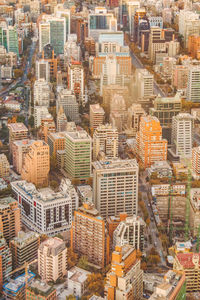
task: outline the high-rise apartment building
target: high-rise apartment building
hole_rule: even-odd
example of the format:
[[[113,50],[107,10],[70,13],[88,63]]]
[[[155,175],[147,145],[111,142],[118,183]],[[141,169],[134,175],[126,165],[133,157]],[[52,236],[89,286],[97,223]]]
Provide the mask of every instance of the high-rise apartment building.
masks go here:
[[[39,23],[39,50],[41,53],[45,45],[49,44],[50,40],[50,24],[43,21]]]
[[[109,161],[97,161],[93,163],[93,197],[95,205],[100,214],[106,219],[109,216],[118,216],[121,212],[125,212],[130,215],[137,215],[138,201],[138,165],[135,159],[124,160],[118,159],[114,159]]]
[[[48,113],[47,115],[43,117],[41,121],[41,125],[39,133],[38,132],[39,137],[47,143],[48,135],[48,134],[53,133],[57,132],[56,131],[56,126],[52,115]]]
[[[52,281],[54,282],[59,278],[61,278],[67,274],[67,249],[63,240],[56,237],[52,238],[50,238],[41,243],[38,250],[38,272],[42,280],[46,282]]]
[[[143,272],[140,267],[140,261],[136,255],[136,251],[133,246],[127,245],[121,246],[116,246],[112,254],[111,269],[107,274],[107,281],[105,287],[105,293],[108,300],[119,300],[117,299],[125,300],[129,300],[133,299],[140,300],[143,298]]]
[[[104,118],[105,113],[103,109],[100,105],[99,103],[97,104],[91,104],[90,107],[90,128],[94,130],[98,127],[103,124]]]
[[[7,244],[2,232],[0,232],[0,289],[2,289],[4,283],[8,280],[9,280],[10,273],[12,270],[12,257],[11,252]]]
[[[150,107],[149,114],[158,118],[162,127],[171,127],[172,123],[172,119],[174,115],[175,116],[180,113],[182,105],[181,104],[181,97],[179,93],[178,93],[173,97],[162,97],[159,95],[157,96],[153,102],[154,106],[155,107],[151,108]]]
[[[137,94],[138,98],[143,99],[147,99],[153,96],[154,92],[154,80],[153,76],[150,72],[145,69],[137,69],[136,72],[136,76]]]
[[[137,154],[145,168],[150,167],[154,162],[159,161],[165,161],[167,158],[167,140],[162,139],[162,128],[159,121],[156,117],[150,116],[142,116],[140,122],[140,128],[138,132],[136,137],[137,141]]]
[[[9,125],[8,123],[9,135],[9,144],[11,151],[12,149],[12,143],[17,140],[27,139],[28,137],[28,130],[26,126],[22,123],[10,123]]]
[[[18,174],[21,174],[22,168],[23,166],[26,153],[28,153],[31,145],[34,143],[34,140],[24,139],[22,140],[18,140],[13,142],[13,151],[12,155],[13,165],[14,168]]]
[[[180,65],[175,65],[173,68],[172,84],[177,90],[180,89],[185,89],[187,88],[188,80],[188,75],[189,71],[188,66]]]
[[[194,147],[192,150],[192,164],[193,176],[197,179],[199,179],[200,177],[200,147]]]
[[[188,51],[193,58],[198,59],[200,58],[200,36],[196,35],[190,35],[188,41]]]
[[[34,96],[34,105],[37,106],[44,106],[48,107],[49,106],[50,98],[50,94],[51,92],[49,83],[43,78],[36,80],[34,84],[34,92],[33,90]]]
[[[43,118],[44,119],[46,115],[50,114],[49,113],[48,108],[47,106],[34,106],[34,126],[37,128],[41,126],[41,122]]]
[[[79,107],[76,98],[75,94],[70,90],[64,89],[62,89],[58,94],[56,105],[57,113],[61,107],[62,107],[65,114],[69,121],[72,121],[77,123],[80,121],[79,114]]]
[[[55,156],[57,155],[57,151],[60,150],[64,150],[65,148],[65,134],[60,132],[56,132],[58,133],[49,133],[48,136],[47,144],[48,142],[50,152],[50,156],[55,155]]]
[[[187,100],[189,101],[196,102],[200,102],[200,67],[198,66],[191,66],[189,69],[188,81],[187,88]]]
[[[48,178],[50,167],[49,147],[44,141],[38,140],[31,144],[29,152],[28,152],[25,157],[21,175],[22,179],[31,182],[37,186],[44,186],[48,184]]]
[[[133,103],[128,109],[127,116],[126,133],[127,135],[131,136],[136,137],[136,134],[139,129],[140,121],[141,117],[146,115],[146,113],[144,109],[142,108],[141,104],[139,104]]]
[[[132,216],[127,218],[119,223],[113,234],[113,247],[118,246],[122,246],[126,244],[132,245],[136,250],[140,250],[142,253],[144,250],[144,232],[146,225],[144,221],[141,217],[134,215]]]
[[[84,102],[85,85],[84,78],[84,69],[81,63],[76,61],[72,61],[68,66],[68,86],[69,90],[73,91],[73,92],[78,98],[80,102]]]
[[[88,179],[91,175],[91,145],[92,141],[91,138],[85,130],[73,130],[75,131],[67,132],[65,134],[65,170],[69,175],[71,178],[80,180],[84,180]]]
[[[109,253],[108,249],[109,241],[108,236],[106,230],[105,222],[96,209],[95,209],[93,204],[89,202],[85,202],[74,214],[74,219],[72,227],[72,234],[71,245],[74,251],[81,255],[87,256],[88,261],[96,265],[101,268],[102,268],[108,263],[109,259]]]
[[[172,118],[172,152],[177,156],[192,157],[192,149],[193,129],[193,118],[190,114],[186,113],[181,113]]]
[[[56,123],[57,127],[57,131],[60,132],[65,131],[67,127],[67,123],[68,123],[66,115],[64,111],[63,106],[60,106],[60,107],[57,113],[57,125]],[[57,102],[58,104],[58,99]]]
[[[160,27],[152,26],[150,30],[149,43],[148,54],[151,61],[155,62],[156,60],[156,52],[158,51],[162,51],[166,52],[166,44],[165,40],[162,35],[162,30]]]
[[[37,59],[36,64],[36,80],[42,79],[42,77],[45,81],[49,82],[50,80],[50,66],[48,61],[44,60],[40,60],[38,61]]]
[[[20,231],[21,227],[21,222],[20,209],[16,200],[11,197],[8,197],[1,199],[0,206],[0,232],[2,232],[4,237],[6,240],[7,244],[9,244],[9,241],[19,234],[17,233]]]
[[[93,139],[93,160],[97,160],[99,154],[104,153],[107,158],[110,159],[118,157],[118,133],[117,129],[110,124],[105,124],[107,125],[102,125],[97,128],[94,132]]]
[[[44,46],[43,49],[41,57],[42,58],[38,61],[42,61],[46,63],[48,62],[49,65],[50,79],[53,80],[56,78],[57,74],[57,58],[55,53],[54,50],[53,46],[50,44],[48,44]]]
[[[32,183],[28,183],[25,181],[17,181],[11,183],[12,189],[16,196],[19,206],[21,210],[22,218],[23,223],[30,229],[40,234],[45,234],[49,236],[54,236],[59,233],[63,233],[69,231],[71,227],[73,215],[74,210],[78,208],[78,196],[76,192],[69,179],[65,178],[61,182],[58,192],[54,192],[51,188],[37,189]]]
[[[13,269],[15,269],[21,266],[26,262],[30,262],[36,259],[37,259],[38,249],[40,242],[40,237],[37,233],[30,231],[26,233],[22,231],[21,231],[17,234],[19,235],[12,240],[11,240],[9,244],[12,255],[12,263]]]
[[[9,176],[9,174],[10,166],[7,158],[5,154],[0,154],[0,178],[4,178]]]

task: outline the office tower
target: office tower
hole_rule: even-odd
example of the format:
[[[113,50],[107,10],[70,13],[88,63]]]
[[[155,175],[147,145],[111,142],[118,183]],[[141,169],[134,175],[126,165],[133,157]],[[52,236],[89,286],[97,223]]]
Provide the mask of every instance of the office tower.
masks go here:
[[[144,69],[137,69],[136,72],[136,79],[137,93],[137,97],[141,99],[147,99],[153,96],[154,92],[154,78],[153,76],[148,70]]]
[[[177,253],[174,258],[173,269],[173,270],[180,271],[184,272],[186,280],[186,292],[190,292],[199,291],[200,287],[199,281],[195,279],[198,278],[200,274],[200,254],[191,252],[189,253]]]
[[[68,89],[72,91],[78,98],[81,103],[81,100],[84,104],[84,94],[85,90],[84,75],[84,69],[81,63],[79,62],[72,61],[69,65],[68,68]]]
[[[150,32],[149,41],[149,45],[148,54],[151,61],[154,62],[156,61],[156,52],[161,51],[167,52],[166,51],[166,42],[164,38],[162,36],[162,29],[159,27],[151,27]]]
[[[23,222],[29,229],[34,231],[40,234],[45,234],[49,236],[54,236],[59,233],[65,233],[70,230],[72,222],[73,214],[74,210],[78,208],[78,196],[76,192],[69,179],[65,178],[61,182],[58,192],[54,192],[51,188],[40,189],[36,189],[34,185],[25,181],[17,181],[11,183],[12,189],[15,194],[21,210],[22,218]]]
[[[77,123],[80,121],[79,114],[79,108],[78,103],[76,99],[76,97],[73,93],[72,90],[62,89],[61,90],[58,94],[56,105],[57,113],[62,106],[64,112],[66,116],[69,120]]]
[[[132,216],[127,218],[119,223],[113,234],[113,247],[118,246],[122,246],[126,244],[132,245],[136,250],[140,250],[142,253],[144,250],[144,232],[146,225],[144,221],[141,217],[134,215]]]
[[[43,60],[39,60],[39,62],[37,59],[36,64],[36,80],[43,79],[48,82],[50,81],[50,66],[48,62],[48,61]]]
[[[0,232],[2,232],[4,237],[6,240],[7,244],[9,244],[9,241],[19,234],[17,233],[20,231],[21,227],[21,222],[20,209],[16,200],[11,197],[6,197],[1,199],[0,206]]]
[[[36,185],[37,186],[46,186],[48,183],[48,178],[50,167],[49,147],[44,141],[38,140],[31,144],[29,152],[26,155],[24,161],[24,166],[23,164],[21,175],[22,179],[32,183]]]
[[[94,12],[88,14],[88,36],[93,38],[96,41],[98,41],[99,34],[102,32],[116,32],[117,30],[117,20],[112,13],[108,13],[106,8],[102,7],[96,7]]]
[[[67,124],[68,123],[66,115],[64,111],[63,106],[60,106],[58,110],[57,117],[57,131],[59,131],[57,132],[64,131],[66,130]],[[57,103],[58,105],[58,100]]]
[[[171,127],[172,125],[172,120],[173,116],[175,116],[180,113],[182,105],[181,104],[181,98],[179,93],[175,93],[177,94],[173,97],[162,97],[159,95],[157,96],[153,102],[154,106],[155,107],[151,108],[150,107],[149,114],[158,118],[162,127]]]
[[[55,156],[57,155],[57,151],[60,150],[64,150],[65,148],[65,133],[58,132],[56,133],[49,133],[47,139],[48,139],[47,142],[49,146],[50,154],[50,156],[54,155]]]
[[[54,14],[58,17],[65,18],[66,30],[65,29],[66,35],[66,40],[69,40],[70,30],[70,22],[71,14],[70,9],[67,9],[64,4],[59,3],[56,7],[55,5],[54,12]]]
[[[24,165],[24,161],[26,153],[28,153],[31,145],[34,143],[34,140],[24,139],[22,140],[14,141],[13,143],[13,147],[12,156],[13,166],[15,170],[18,174],[21,174],[23,163]]]
[[[25,233],[26,232],[20,231],[18,234],[18,236],[11,240],[9,244],[12,255],[12,263],[13,269],[15,269],[21,266],[26,262],[31,262],[36,259],[37,259],[38,249],[40,242],[40,238],[39,234],[30,231]]]
[[[138,259],[136,255],[136,251],[133,246],[127,245],[121,246],[116,246],[112,254],[111,269],[107,274],[107,279],[105,287],[105,293],[108,300],[115,300],[119,299],[124,300],[129,300],[134,299],[138,300],[142,299],[143,295],[143,272],[140,267],[140,259]]]
[[[47,143],[47,138],[49,133],[53,133],[56,132],[56,126],[53,118],[51,114],[48,113],[46,116],[45,115],[41,121],[41,125],[39,133],[38,132],[39,137]]]
[[[42,78],[37,80],[36,80],[34,84],[34,92],[33,90],[34,96],[34,106],[44,106],[49,107],[50,97],[51,91],[49,83],[46,80]]]
[[[49,114],[48,108],[45,106],[34,106],[34,127],[37,128],[41,126],[41,122],[45,117],[45,116]]]
[[[18,39],[18,35],[17,28],[12,26],[8,26],[7,31],[7,51],[9,52],[13,52],[17,54],[18,57],[19,55],[19,50]]]
[[[128,136],[131,136],[136,137],[136,134],[139,129],[140,121],[141,117],[146,115],[146,113],[140,104],[133,103],[128,109],[127,114],[127,120],[126,129],[125,131]]]
[[[57,299],[56,290],[53,286],[49,285],[45,282],[37,279],[38,280],[31,281],[28,285],[26,289],[26,300],[33,300],[31,299],[38,300],[55,300]]]
[[[131,159],[125,160],[117,159],[108,161],[97,161],[93,163],[93,197],[95,206],[99,212],[105,219],[109,216],[115,216],[120,214],[120,212],[125,212],[130,215],[137,215],[138,199],[138,165],[135,159]]]
[[[103,124],[104,118],[105,113],[103,109],[99,104],[99,103],[97,104],[91,104],[90,107],[90,128],[94,130],[98,127]]]
[[[3,285],[8,279],[9,281],[10,272],[12,272],[12,257],[11,252],[1,231],[0,233],[0,289],[2,290]]]
[[[50,15],[44,15],[39,25],[39,50],[41,53],[45,45],[50,44],[51,44],[54,50],[56,55],[63,54],[64,52],[64,45],[66,41],[66,19],[62,17],[57,17]]]
[[[200,102],[200,67],[198,66],[191,66],[189,69],[188,79],[187,90],[187,100],[189,101],[196,102]]]
[[[65,149],[65,170],[71,178],[79,180],[87,180],[91,175],[91,146],[92,140],[91,138],[85,130],[75,130],[70,132],[66,132]]]
[[[0,178],[4,178],[9,176],[10,166],[7,158],[5,154],[0,154]]]
[[[136,135],[137,145],[137,154],[145,168],[150,167],[154,162],[161,161],[165,161],[167,158],[167,140],[163,139],[162,136],[162,128],[159,121],[156,117],[150,116],[143,116],[145,117],[141,117],[140,126],[140,128]]]
[[[192,163],[193,177],[197,179],[199,179],[200,177],[200,147],[194,147],[192,150]]]
[[[192,155],[192,148],[193,128],[193,118],[190,114],[186,113],[181,113],[172,118],[172,152],[177,156],[191,157]]]
[[[97,128],[94,132],[93,139],[93,160],[97,160],[99,154],[104,153],[106,158],[110,159],[118,157],[118,133],[117,129],[110,124],[105,124],[107,125],[102,125]]]
[[[109,244],[108,236],[106,231],[105,222],[96,209],[95,209],[93,203],[85,202],[74,214],[74,219],[72,227],[72,236],[71,245],[72,249],[76,252],[81,256],[82,255],[87,256],[89,262],[101,268],[107,265],[109,258],[108,246]]]
[[[189,70],[187,66],[181,65],[175,65],[173,68],[172,84],[177,90],[180,89],[186,89],[187,87],[188,82],[188,78]]]
[[[173,73],[173,69],[177,62],[176,58],[172,57],[170,57],[166,56],[168,57],[163,57],[162,61],[162,65],[161,70],[162,77],[164,80],[168,80],[168,79],[172,80]]]
[[[138,43],[139,27],[139,21],[145,19],[146,19],[146,10],[143,6],[142,8],[137,8],[132,16],[132,20],[129,21],[131,22],[129,22],[131,26],[130,28],[132,37],[134,42]]]
[[[28,130],[26,126],[22,123],[10,123],[8,124],[9,134],[9,144],[11,152],[12,150],[12,143],[17,140],[27,139],[28,137]]]
[[[183,35],[184,46],[187,48],[188,48],[188,40],[190,35],[200,35],[200,22],[198,13],[194,12],[190,10],[187,10],[183,9],[185,10],[180,10],[179,19],[179,32],[182,36]]]
[[[46,282],[53,281],[55,283],[58,278],[61,278],[67,274],[67,249],[63,240],[56,237],[52,238],[50,238],[41,243],[38,250],[38,272],[42,280]]]

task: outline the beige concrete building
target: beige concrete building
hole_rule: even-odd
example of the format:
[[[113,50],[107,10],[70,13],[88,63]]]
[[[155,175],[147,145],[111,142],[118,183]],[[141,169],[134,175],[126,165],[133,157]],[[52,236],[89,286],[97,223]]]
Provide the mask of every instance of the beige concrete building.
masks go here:
[[[123,128],[123,124],[126,122],[127,114],[126,104],[125,100],[123,96],[115,93],[111,96],[110,109],[110,122],[113,126],[117,128],[118,132],[122,132]]]
[[[46,282],[53,281],[55,282],[58,278],[61,278],[67,274],[67,249],[64,241],[56,237],[52,238],[50,238],[46,240],[42,243],[41,244],[38,250],[38,272],[41,277],[42,280]]]
[[[125,132],[130,136],[136,137],[136,134],[139,129],[139,126],[141,117],[146,115],[146,113],[140,104],[133,103],[128,109],[127,118],[127,123]]]
[[[195,179],[199,179],[200,177],[200,147],[194,147],[192,150],[192,175]]]
[[[48,107],[49,105],[50,99],[50,95],[51,91],[49,83],[43,78],[36,80],[34,84],[34,105],[37,106],[44,106]]]
[[[153,96],[154,92],[154,76],[146,69],[137,69],[136,72],[136,81],[137,93],[137,97],[140,99],[148,99]]]
[[[125,212],[130,215],[137,214],[138,200],[138,165],[135,159],[124,160],[118,159],[114,159],[109,161],[97,161],[93,163],[93,196],[94,202],[96,207],[100,213],[105,219],[109,216],[118,216],[121,212]]]
[[[26,126],[22,123],[10,123],[9,125],[8,123],[9,135],[9,144],[11,152],[12,150],[12,145],[13,141],[27,139],[28,137],[28,130]]]
[[[197,236],[199,227],[200,225],[200,188],[192,188],[190,191],[190,227],[192,231],[193,236]]]
[[[99,102],[98,104],[94,104],[90,105],[90,128],[94,130],[98,127],[103,124],[104,118],[105,113],[103,109],[100,105]]]
[[[49,147],[44,141],[38,140],[33,143],[30,147],[30,149],[28,153],[27,153],[25,157],[21,175],[23,180],[25,180],[34,184],[37,186],[44,186],[48,184],[48,178],[50,167]]]
[[[30,147],[34,142],[34,140],[24,139],[23,140],[15,141],[13,143],[12,160],[13,158],[13,166],[15,170],[18,174],[21,174],[22,168],[24,163],[25,155],[29,152],[30,148]]]
[[[110,111],[110,105],[111,99],[114,94],[122,95],[127,103],[129,96],[129,91],[127,86],[113,85],[109,85],[107,86],[103,86],[102,94],[103,98],[103,107],[108,114]]]
[[[116,128],[110,124],[105,124],[107,125],[102,125],[97,128],[94,133],[93,138],[93,160],[97,160],[100,153],[104,153],[106,157],[110,159],[118,157],[118,132]]]
[[[8,177],[9,175],[10,166],[7,158],[5,154],[0,154],[0,178]]]
[[[162,38],[162,30],[161,28],[156,26],[152,26],[150,31],[149,44],[148,54],[151,61],[155,62],[156,56],[156,52],[158,51],[162,51],[166,52],[166,46],[165,39]]]

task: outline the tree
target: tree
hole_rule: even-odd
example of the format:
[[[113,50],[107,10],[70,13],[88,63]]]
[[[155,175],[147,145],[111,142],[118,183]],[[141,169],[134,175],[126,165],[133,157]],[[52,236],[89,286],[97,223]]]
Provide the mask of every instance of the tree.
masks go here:
[[[160,263],[160,257],[158,253],[154,247],[152,247],[150,251],[148,258],[147,256],[148,263],[152,264],[153,265],[158,265],[156,264]]]
[[[17,79],[23,76],[23,71],[20,69],[15,69],[14,72],[14,77]]]
[[[56,181],[55,180],[51,180],[50,182],[50,186],[54,189],[57,189],[59,185],[60,184]]]
[[[28,120],[29,127],[30,125],[32,129],[34,126],[34,117],[35,116],[31,115]]]
[[[104,291],[104,280],[102,274],[98,273],[91,273],[93,274],[89,274],[87,280],[87,287],[88,293],[94,295],[92,294],[99,295],[103,295]]]
[[[54,154],[52,154],[50,158],[50,167],[51,171],[54,171],[57,167],[57,162],[56,155]]]
[[[78,262],[78,265],[77,266],[83,269],[88,270],[89,270],[88,261],[88,260],[87,256],[81,256],[81,257]]]
[[[145,222],[146,222],[146,225],[149,226],[150,224],[150,218],[148,217]]]
[[[141,269],[144,271],[148,270],[147,269],[147,264],[144,260],[142,263],[141,261]]]
[[[22,115],[18,115],[17,118],[17,122],[20,123],[24,123],[25,121],[25,117]]]
[[[28,79],[31,80],[33,75],[32,74],[30,71],[27,76]]]
[[[76,265],[78,261],[78,255],[75,253],[74,253],[72,248],[71,247],[67,249],[69,250],[67,252],[68,258],[68,267],[69,269]]]

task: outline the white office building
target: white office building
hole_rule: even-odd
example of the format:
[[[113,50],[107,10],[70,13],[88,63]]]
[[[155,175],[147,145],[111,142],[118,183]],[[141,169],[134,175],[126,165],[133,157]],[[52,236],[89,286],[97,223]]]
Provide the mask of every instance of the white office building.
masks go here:
[[[189,69],[188,79],[187,92],[187,100],[189,101],[196,102],[200,102],[200,66],[191,66]]]

